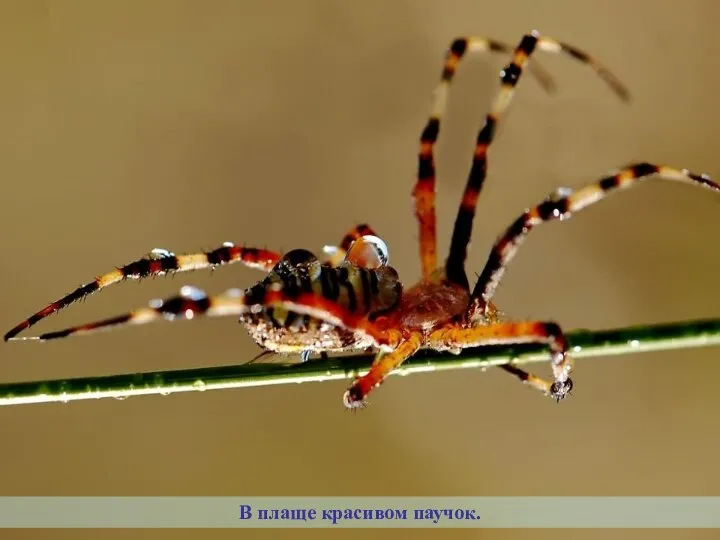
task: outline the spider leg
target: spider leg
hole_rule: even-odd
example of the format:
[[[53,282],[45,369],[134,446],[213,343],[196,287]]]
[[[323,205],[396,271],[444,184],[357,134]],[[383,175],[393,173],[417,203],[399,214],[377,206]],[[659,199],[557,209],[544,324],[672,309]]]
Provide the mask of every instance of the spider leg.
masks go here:
[[[615,174],[588,185],[574,192],[566,188],[561,188],[551,197],[540,204],[524,212],[494,244],[484,268],[472,293],[468,313],[470,320],[482,315],[486,307],[492,298],[507,266],[530,231],[539,224],[554,220],[566,220],[574,213],[602,200],[612,193],[638,185],[640,181],[650,178],[662,178],[697,185],[720,193],[720,186],[705,175],[699,175],[684,169],[682,170],[666,166],[646,163],[638,163],[622,169]]]
[[[533,52],[538,49],[554,53],[564,53],[590,66],[611,88],[623,100],[629,100],[629,94],[621,82],[610,72],[590,56],[574,47],[533,32],[524,36],[513,54],[512,60],[500,73],[501,87],[483,126],[478,134],[471,168],[454,226],[449,253],[445,267],[445,274],[449,280],[464,287],[469,290],[469,284],[464,266],[471,237],[472,227],[478,199],[487,174],[487,152],[495,137],[496,129],[501,116],[507,109],[514,95],[515,88]]]
[[[416,217],[419,223],[420,253],[422,276],[424,280],[430,280],[437,267],[435,193],[436,171],[434,155],[434,147],[439,135],[441,118],[446,110],[448,92],[458,64],[467,52],[493,52],[510,53],[513,47],[486,37],[457,37],[451,44],[446,54],[440,81],[433,92],[430,116],[420,138],[417,179],[413,192]],[[554,90],[554,84],[550,76],[536,64],[534,74],[542,86],[548,91]]]
[[[239,315],[247,312],[249,308],[244,300],[244,292],[239,289],[231,289],[221,294],[214,296],[208,296],[201,290],[186,285],[181,290],[179,295],[162,300],[158,299],[151,301],[148,307],[137,309],[125,314],[81,325],[30,337],[10,337],[10,341],[22,340],[47,341],[78,335],[87,334],[118,327],[141,325],[160,320],[192,319],[200,315],[213,317]]]
[[[556,399],[563,399],[573,386],[569,375],[573,365],[568,355],[568,342],[559,326],[552,322],[509,322],[507,323],[495,323],[466,328],[457,326],[449,326],[433,332],[428,336],[427,346],[436,350],[447,350],[456,351],[466,348],[490,345],[507,345],[527,343],[546,343],[549,348],[554,380],[552,385],[533,375],[527,374],[516,368],[505,369],[519,376],[524,373],[522,378],[535,387],[544,390]]]
[[[506,364],[498,366],[498,367],[519,379],[522,382],[541,392],[546,395],[551,395],[552,391],[552,383],[534,374],[519,368],[512,364]]]
[[[294,296],[277,288],[263,289],[255,287],[245,290],[231,289],[219,295],[209,296],[201,290],[190,286],[184,286],[179,295],[162,300],[152,300],[148,307],[138,309],[122,315],[32,337],[11,337],[10,341],[47,341],[119,327],[144,324],[161,320],[193,319],[202,315],[213,317],[226,316],[236,316],[270,307],[277,308],[312,317],[335,326],[346,328],[369,336],[380,346],[391,348],[400,340],[392,331],[387,331],[368,321],[364,316],[354,314],[342,306],[315,293],[301,293]]]
[[[343,401],[346,408],[353,409],[364,406],[366,397],[373,389],[381,384],[389,374],[419,350],[422,344],[422,337],[420,333],[415,332],[403,339],[392,351],[385,353],[380,353],[376,358],[368,373],[356,379],[350,388],[344,394]]]
[[[192,270],[214,268],[219,265],[239,262],[252,268],[268,271],[282,258],[280,254],[263,249],[236,246],[227,242],[220,247],[210,251],[198,253],[177,255],[161,249],[155,249],[147,256],[100,276],[47,306],[19,324],[5,334],[4,340],[7,341],[46,317],[95,292],[127,279],[140,279],[152,276],[170,274]]]

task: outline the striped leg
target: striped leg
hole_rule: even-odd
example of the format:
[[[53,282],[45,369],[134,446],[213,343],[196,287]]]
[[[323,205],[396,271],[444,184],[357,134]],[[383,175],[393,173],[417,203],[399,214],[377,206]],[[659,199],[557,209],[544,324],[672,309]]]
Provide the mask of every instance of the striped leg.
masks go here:
[[[534,374],[521,369],[511,364],[497,366],[519,379],[522,382],[541,392],[546,395],[552,395],[552,385],[553,384],[541,378]],[[566,392],[569,394],[573,384],[571,379],[568,379],[569,383],[569,387]]]
[[[240,289],[231,289],[219,295],[209,296],[197,288],[186,286],[181,289],[180,295],[163,300],[152,300],[148,307],[138,309],[122,315],[103,320],[31,337],[10,337],[10,341],[47,341],[119,327],[144,324],[160,320],[193,319],[202,315],[214,317],[223,316],[237,316],[253,311],[265,308],[277,308],[312,317],[324,322],[358,332],[372,338],[378,345],[392,348],[399,340],[393,331],[386,331],[367,321],[363,316],[353,314],[342,306],[315,293],[303,293],[296,295],[291,295],[281,290],[253,288],[244,291]]]
[[[514,52],[512,60],[501,72],[501,87],[483,126],[477,137],[472,165],[455,223],[451,241],[451,245],[445,268],[447,279],[469,289],[469,285],[464,266],[472,231],[472,226],[478,198],[487,174],[487,152],[494,139],[498,121],[511,102],[515,88],[533,52],[537,49],[555,53],[564,53],[588,65],[624,100],[629,100],[629,94],[620,81],[596,61],[585,53],[571,46],[534,33],[524,36]]]
[[[422,278],[428,281],[437,267],[436,237],[435,190],[436,174],[435,170],[434,147],[439,134],[441,118],[446,108],[448,91],[458,64],[466,52],[492,52],[511,53],[512,47],[492,39],[484,37],[459,37],[454,40],[447,51],[440,81],[433,93],[430,117],[421,135],[420,142],[417,180],[413,192],[416,216],[419,223],[420,251]],[[555,84],[546,72],[535,65],[534,75],[546,90],[551,91]]]
[[[408,337],[401,341],[397,347],[393,350],[384,354],[380,353],[371,367],[368,373],[357,379],[349,389],[344,393],[343,401],[346,408],[352,409],[363,407],[365,403],[365,399],[372,389],[380,385],[390,373],[419,350],[422,344],[422,335],[418,333],[412,333]]]
[[[262,249],[241,247],[226,242],[220,247],[211,251],[192,254],[176,255],[162,249],[154,249],[148,256],[111,271],[80,287],[36,313],[6,333],[4,337],[5,342],[50,315],[91,294],[126,279],[140,279],[148,277],[209,268],[214,268],[219,265],[239,262],[249,267],[269,271],[280,259],[280,254]]]
[[[213,317],[239,315],[248,311],[248,307],[244,300],[244,292],[239,289],[232,289],[215,296],[208,296],[202,291],[194,287],[186,286],[181,288],[180,295],[163,300],[157,299],[150,302],[148,307],[138,309],[125,314],[98,321],[30,337],[11,337],[8,341],[48,341],[78,335],[90,334],[99,331],[128,326],[141,325],[160,320],[192,319],[201,315]]]
[[[451,326],[431,333],[428,339],[428,347],[438,350],[459,350],[471,347],[491,345],[531,343],[545,343],[549,345],[554,381],[552,385],[535,376],[525,373],[525,380],[533,386],[547,392],[558,401],[566,396],[573,386],[569,375],[573,365],[567,354],[568,342],[559,326],[551,322],[510,322],[508,323],[497,323],[467,328]],[[513,368],[505,370],[520,376],[521,370]]]
[[[573,213],[602,200],[613,192],[629,188],[648,178],[662,178],[697,185],[720,193],[720,186],[707,176],[665,166],[646,163],[639,163],[624,168],[615,174],[588,185],[574,192],[566,188],[559,189],[555,195],[538,205],[524,212],[495,243],[472,294],[468,314],[470,320],[482,315],[487,305],[491,300],[508,264],[529,232],[540,223],[555,220],[566,220]]]

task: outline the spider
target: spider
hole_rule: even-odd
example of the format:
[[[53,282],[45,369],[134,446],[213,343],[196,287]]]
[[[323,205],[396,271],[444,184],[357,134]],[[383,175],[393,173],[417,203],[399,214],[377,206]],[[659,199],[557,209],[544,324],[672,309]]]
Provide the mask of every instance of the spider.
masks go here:
[[[553,379],[549,381],[511,365],[499,366],[523,382],[560,402],[573,389],[568,343],[559,325],[550,321],[506,321],[493,303],[493,296],[508,264],[529,232],[543,222],[568,219],[575,212],[600,201],[612,193],[637,185],[642,179],[661,178],[693,184],[720,193],[720,186],[707,176],[662,165],[635,163],[574,192],[562,187],[536,205],[524,211],[495,242],[475,285],[471,289],[465,266],[477,201],[487,173],[487,157],[499,120],[507,108],[532,54],[537,50],[566,54],[592,68],[623,101],[630,99],[626,88],[612,73],[580,49],[534,32],[525,35],[514,49],[486,37],[455,38],[447,51],[440,81],[433,94],[431,114],[421,134],[416,183],[412,193],[419,227],[421,279],[411,287],[404,287],[395,269],[388,265],[388,248],[371,227],[363,224],[352,229],[337,247],[325,247],[326,260],[322,262],[308,250],[296,249],[284,254],[226,243],[210,252],[180,255],[156,249],[150,255],[109,272],[84,285],[23,321],[4,336],[4,340],[50,340],[112,327],[142,324],[161,319],[191,319],[197,316],[238,316],[253,338],[264,350],[283,353],[322,353],[372,348],[378,353],[369,371],[356,379],[343,395],[344,406],[353,409],[363,406],[369,393],[421,348],[457,353],[466,348],[492,344],[542,343],[548,346]],[[449,253],[443,266],[437,265],[435,197],[436,176],[434,150],[451,83],[459,63],[466,53],[480,51],[511,52],[512,58],[500,73],[501,87],[477,137],[471,168],[454,226]],[[214,267],[237,262],[268,272],[264,279],[246,289],[233,289],[212,297],[193,287],[183,287],[179,295],[117,317],[28,338],[15,336],[49,315],[94,292],[124,280]],[[550,89],[550,80],[537,72],[542,85]]]

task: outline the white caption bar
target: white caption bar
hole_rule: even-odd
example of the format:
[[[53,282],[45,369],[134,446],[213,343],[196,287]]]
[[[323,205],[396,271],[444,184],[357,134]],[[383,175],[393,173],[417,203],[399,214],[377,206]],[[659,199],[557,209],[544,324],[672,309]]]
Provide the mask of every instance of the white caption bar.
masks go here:
[[[0,497],[0,528],[356,528],[720,528],[720,497]]]

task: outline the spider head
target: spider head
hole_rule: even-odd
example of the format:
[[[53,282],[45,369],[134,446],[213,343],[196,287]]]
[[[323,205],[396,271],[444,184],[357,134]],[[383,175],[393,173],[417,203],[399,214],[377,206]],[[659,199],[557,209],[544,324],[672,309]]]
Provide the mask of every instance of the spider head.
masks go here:
[[[571,391],[573,387],[572,379],[568,378],[564,381],[557,381],[552,384],[550,390],[551,397],[555,399],[558,402],[566,397]]]

